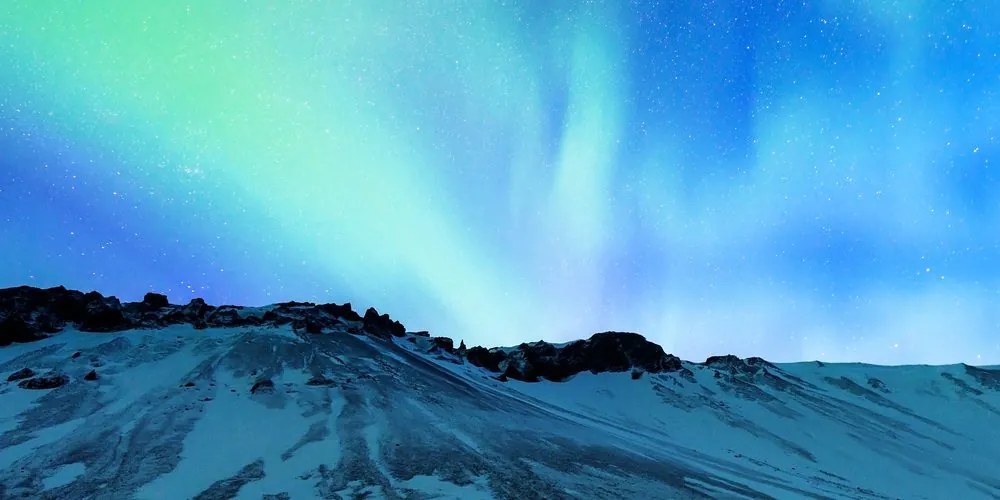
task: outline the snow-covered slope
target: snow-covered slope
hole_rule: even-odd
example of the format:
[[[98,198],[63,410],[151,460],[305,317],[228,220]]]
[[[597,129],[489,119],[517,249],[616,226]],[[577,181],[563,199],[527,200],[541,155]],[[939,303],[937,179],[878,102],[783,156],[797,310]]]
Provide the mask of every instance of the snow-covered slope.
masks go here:
[[[586,343],[524,345],[500,350],[456,349],[448,340],[400,332],[387,317],[348,315],[345,310],[290,303],[239,312],[247,324],[232,326],[164,319],[184,306],[156,306],[156,314],[142,313],[143,326],[124,313],[121,332],[82,332],[76,319],[29,336],[0,349],[0,498],[767,498],[1000,498],[1000,371],[963,365],[888,367],[854,364],[772,364],[756,358],[717,357],[705,363],[680,362],[633,334],[603,334]],[[38,307],[0,300],[0,325],[35,325],[44,315]]]

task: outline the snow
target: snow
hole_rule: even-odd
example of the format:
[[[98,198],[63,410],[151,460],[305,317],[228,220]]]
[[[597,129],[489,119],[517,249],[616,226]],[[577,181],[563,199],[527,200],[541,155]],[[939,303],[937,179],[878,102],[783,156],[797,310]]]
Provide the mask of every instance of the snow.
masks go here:
[[[295,468],[302,462],[280,463],[280,456],[293,446],[308,430],[310,421],[291,409],[271,409],[250,400],[251,396],[244,392],[220,390],[184,441],[181,461],[173,471],[146,485],[137,495],[141,498],[162,498],[166,496],[181,498],[193,497],[220,479],[232,477],[246,465],[266,456],[265,478],[269,475],[288,481],[308,470]],[[251,382],[237,379],[225,372],[220,372],[216,380],[218,387],[247,387]],[[336,452],[335,443],[323,442],[323,452]],[[282,484],[280,492],[297,485],[293,479],[290,483]],[[275,378],[275,390],[281,390],[283,379]],[[284,474],[268,474],[271,467]],[[324,460],[331,458],[327,453]]]
[[[21,412],[26,408],[33,406],[35,402],[46,393],[43,391],[28,391],[17,388],[15,384],[11,383],[5,391],[0,391],[0,399],[4,403],[0,405],[0,435],[17,427]],[[1,455],[4,450],[0,450]]]
[[[494,498],[490,492],[487,482],[484,478],[478,477],[470,484],[461,486],[443,480],[435,476],[417,475],[409,479],[400,481],[398,485],[403,488],[413,489],[433,498],[438,499],[489,500]]]
[[[43,432],[34,433],[30,439],[20,444],[0,449],[0,470],[11,467],[15,462],[29,455],[37,449],[49,445],[56,443],[69,435],[83,423],[85,419],[79,418],[46,428]]]
[[[109,361],[100,369],[107,376],[120,372],[127,372],[128,376],[114,378],[116,383],[101,385],[100,389],[106,400],[110,402],[101,412],[109,415],[119,412],[133,404],[153,389],[177,386],[184,383],[182,377],[196,368],[203,361],[192,352],[192,347],[188,345],[178,351],[159,360],[140,364],[129,368],[123,362]]]
[[[239,474],[248,464],[263,463],[263,476],[235,480],[236,498],[249,499],[285,492],[295,499],[341,492],[347,496],[367,492],[376,497],[412,490],[431,498],[490,498],[497,481],[521,481],[510,464],[523,464],[567,495],[586,497],[594,487],[635,480],[656,488],[658,479],[618,468],[614,460],[590,462],[573,454],[592,446],[642,462],[679,468],[678,483],[712,496],[733,496],[732,484],[779,498],[800,497],[807,493],[828,497],[983,498],[1000,491],[1000,391],[980,383],[964,365],[887,367],[861,364],[790,363],[767,369],[791,388],[757,375],[747,386],[712,368],[685,362],[692,375],[645,373],[635,381],[629,372],[594,374],[585,371],[561,383],[500,382],[483,369],[426,355],[429,341],[391,343],[348,334],[333,343],[327,336],[298,336],[288,326],[277,329],[244,328],[195,330],[188,325],[162,329],[97,335],[70,331],[39,342],[0,349],[0,364],[43,347],[65,344],[56,352],[38,356],[31,368],[42,372],[65,365],[76,385],[98,346],[123,338],[123,349],[100,356],[99,381],[76,386],[81,397],[98,396],[105,406],[92,415],[37,430],[26,423],[25,411],[57,404],[45,394],[76,394],[18,389],[15,383],[0,382],[0,438],[24,431],[30,440],[0,448],[0,486],[11,486],[21,473],[40,479],[22,495],[32,497],[98,473],[92,463],[58,452],[63,443],[111,424],[126,443],[138,432],[176,432],[181,454],[164,458],[171,466],[145,465],[159,475],[140,487],[106,493],[133,498],[191,498]],[[132,427],[138,413],[167,401],[184,429]],[[523,456],[518,448],[522,434],[567,462]],[[256,377],[241,374],[266,372],[274,383],[274,394],[249,394]],[[364,462],[361,479],[336,471],[342,460]],[[329,387],[305,384],[317,369],[335,381]],[[109,447],[100,463],[122,460],[121,448]],[[454,467],[422,467],[425,453]],[[295,360],[273,359],[277,352],[297,352]],[[79,349],[84,355],[72,362],[69,355]],[[405,445],[425,447],[408,455]],[[196,387],[182,388],[184,381],[195,379]],[[294,337],[294,351],[285,350]]]
[[[260,334],[269,335],[273,335],[293,340],[297,342],[301,342],[303,341],[300,336],[295,333],[290,325],[284,325],[284,326],[273,328],[259,328],[255,330]],[[218,329],[223,331],[226,329]]]
[[[292,499],[302,498],[311,498],[315,496],[313,480],[303,479],[307,472],[324,463],[336,463],[340,458],[340,444],[335,433],[330,433],[324,440],[307,444],[295,452],[291,458],[285,460],[280,455],[264,456],[265,464],[265,478],[242,487],[237,498],[258,500],[267,493],[288,492]],[[336,398],[331,401],[330,414],[334,420],[344,407],[344,399]],[[301,434],[295,436],[296,440],[303,433],[301,427],[298,430]]]
[[[803,414],[794,421],[771,412],[758,403],[730,397],[724,401],[735,417],[790,443],[799,443],[815,457],[816,462],[805,461],[771,439],[761,439],[760,432],[748,432],[736,426],[720,425],[718,414],[705,407],[686,412],[664,406],[650,386],[661,378],[648,375],[632,381],[628,373],[580,373],[565,384],[508,382],[512,389],[535,400],[563,410],[563,417],[596,427],[623,440],[623,445],[642,448],[650,437],[661,437],[674,444],[727,460],[735,459],[796,476],[802,481],[827,473],[857,480],[878,491],[896,491],[903,483],[912,492],[941,492],[943,476],[926,463],[927,456],[907,457],[903,454],[865,447],[844,438],[852,429],[818,416],[793,398],[782,402],[784,406]],[[879,378],[895,391],[885,397],[904,408],[912,408],[918,414],[932,417],[949,428],[968,428],[978,417],[953,397],[938,396],[939,401],[929,401],[925,391],[928,371],[956,372],[957,367],[879,367],[868,365],[827,365],[820,369],[814,364],[785,365],[789,373],[812,381],[824,377],[851,379],[864,386],[871,375]],[[989,464],[997,458],[997,449],[983,446],[981,441],[955,440],[938,429],[915,419],[907,419],[908,424],[917,431],[955,446],[952,457],[936,460],[934,464],[968,461]],[[861,397],[839,396],[876,413],[888,413],[886,408]],[[700,387],[718,386],[708,369],[694,369]],[[976,430],[986,442],[1000,442],[1000,430],[995,426]],[[1000,466],[990,466],[981,472],[984,477],[996,476]],[[1000,407],[1000,393],[989,398],[996,407]],[[691,398],[695,386],[688,384],[685,396]],[[971,499],[977,492],[970,489],[964,492]],[[892,416],[906,415],[890,409]]]
[[[83,463],[78,463],[67,464],[59,467],[50,475],[43,479],[43,489],[48,490],[69,484],[77,478],[85,473],[86,469]]]

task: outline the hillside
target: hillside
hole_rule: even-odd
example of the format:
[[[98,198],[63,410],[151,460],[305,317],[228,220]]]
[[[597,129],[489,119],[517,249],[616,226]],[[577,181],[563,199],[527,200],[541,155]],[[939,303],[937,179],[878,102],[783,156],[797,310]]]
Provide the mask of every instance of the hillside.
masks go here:
[[[163,295],[149,294],[142,302],[126,304],[100,294],[22,287],[0,291],[0,400],[0,498],[790,498],[1000,498],[1000,370],[963,365],[891,367],[813,362],[774,364],[759,358],[713,357],[701,363],[680,360],[634,333],[606,332],[566,345],[537,342],[502,348],[455,346],[452,340],[412,331],[372,309],[358,315],[349,305],[286,302],[264,307],[210,306],[201,301],[173,306]]]

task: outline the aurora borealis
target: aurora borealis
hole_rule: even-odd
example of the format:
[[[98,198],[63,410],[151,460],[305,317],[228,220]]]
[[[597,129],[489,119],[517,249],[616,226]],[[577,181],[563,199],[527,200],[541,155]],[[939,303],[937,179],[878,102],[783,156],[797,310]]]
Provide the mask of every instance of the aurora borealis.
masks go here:
[[[899,363],[1000,363],[1000,4],[991,1],[621,2],[196,2],[10,2],[0,6],[0,286],[61,284],[135,300],[153,289],[180,303],[198,295],[213,303],[262,304],[287,300],[354,303],[356,310],[373,305],[409,326],[477,344],[506,345],[540,339],[565,341],[603,330],[637,330],[685,359],[727,353],[786,361],[812,359]]]

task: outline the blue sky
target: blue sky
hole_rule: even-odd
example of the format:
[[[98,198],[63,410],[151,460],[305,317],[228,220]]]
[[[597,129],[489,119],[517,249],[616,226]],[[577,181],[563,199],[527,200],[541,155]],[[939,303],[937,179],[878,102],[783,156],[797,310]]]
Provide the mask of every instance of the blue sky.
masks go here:
[[[1000,6],[985,2],[812,2],[606,2],[547,4],[539,2],[379,5],[362,2],[246,9],[234,3],[113,10],[100,2],[64,8],[37,2],[9,2],[0,7],[0,57],[13,63],[0,76],[0,235],[0,283],[97,289],[133,301],[149,290],[166,291],[175,302],[201,295],[210,301],[255,304],[294,299],[375,305],[412,327],[488,345],[577,338],[608,329],[638,331],[686,359],[731,352],[783,361],[814,359],[901,363],[1000,363],[998,161]]]

